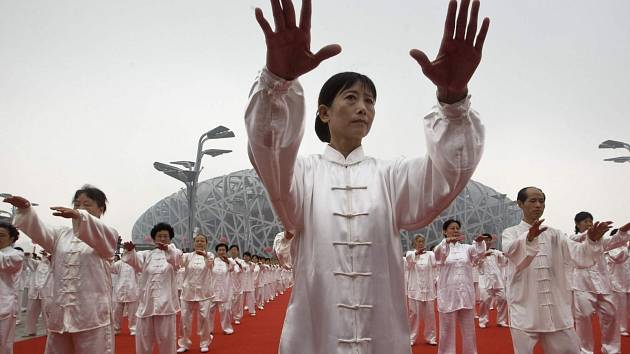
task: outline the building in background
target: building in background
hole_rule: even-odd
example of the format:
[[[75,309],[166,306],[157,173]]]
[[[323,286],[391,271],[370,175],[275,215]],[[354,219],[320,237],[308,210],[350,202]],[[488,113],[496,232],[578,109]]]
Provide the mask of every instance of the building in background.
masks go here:
[[[200,182],[197,191],[197,206],[196,219],[202,233],[208,237],[211,247],[220,241],[232,244],[238,244],[242,252],[247,251],[266,256],[271,256],[273,240],[276,234],[283,228],[274,214],[264,188],[253,169],[235,172]],[[521,212],[514,202],[499,192],[478,182],[470,181],[466,187],[447,209],[431,225],[419,230],[401,231],[402,248],[406,250],[412,248],[413,240],[411,236],[416,232],[422,232],[427,238],[427,246],[431,247],[442,240],[441,229],[443,221],[452,218],[460,220],[464,227],[464,232],[469,239],[480,233],[488,233],[500,235],[503,230],[520,222]],[[187,200],[184,189],[161,200],[141,215],[134,225],[132,232],[133,242],[139,245],[152,243],[149,234],[152,227],[159,222],[167,222],[174,227],[176,235],[174,242],[181,249],[191,249],[181,237],[187,226],[188,214]]]

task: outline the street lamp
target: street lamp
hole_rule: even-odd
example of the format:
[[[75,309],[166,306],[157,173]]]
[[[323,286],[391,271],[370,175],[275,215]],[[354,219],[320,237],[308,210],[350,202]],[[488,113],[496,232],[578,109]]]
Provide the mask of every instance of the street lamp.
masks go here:
[[[209,155],[214,157],[233,151],[231,150],[211,149],[203,150],[203,144],[208,140],[231,138],[236,136],[230,129],[223,126],[219,126],[199,136],[198,147],[195,162],[191,161],[173,161],[171,165],[158,162],[154,162],[153,166],[157,170],[166,174],[184,183],[186,187],[186,193],[189,214],[185,240],[184,242],[192,247],[192,240],[195,228],[196,202],[196,192],[198,185],[198,179],[201,169],[201,160],[204,155]],[[182,169],[173,165],[179,165],[186,169]]]
[[[616,149],[621,148],[626,149],[630,152],[630,144],[619,141],[611,140],[607,140],[603,142],[598,146],[601,149]],[[622,157],[617,157],[604,159],[604,161],[607,161],[619,163],[630,162],[630,156],[620,156]]]

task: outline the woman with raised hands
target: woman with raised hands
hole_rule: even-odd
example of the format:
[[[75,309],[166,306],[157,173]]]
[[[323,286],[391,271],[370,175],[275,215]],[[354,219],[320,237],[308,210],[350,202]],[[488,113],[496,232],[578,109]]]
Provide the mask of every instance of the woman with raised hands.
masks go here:
[[[245,121],[249,139],[248,148],[250,159],[269,195],[273,208],[289,233],[276,245],[292,255],[295,282],[281,337],[279,353],[410,353],[409,330],[406,318],[402,256],[399,229],[419,229],[433,220],[465,187],[481,157],[484,132],[477,113],[470,108],[468,84],[479,63],[490,20],[484,20],[477,35],[479,1],[473,2],[469,20],[470,0],[462,0],[458,16],[456,0],[449,2],[442,44],[436,59],[431,62],[424,53],[415,49],[410,52],[425,74],[437,87],[438,104],[424,119],[428,153],[427,157],[384,161],[364,155],[362,141],[370,130],[375,115],[376,87],[366,75],[348,72],[335,75],[324,84],[319,96],[315,127],[316,134],[326,145],[323,154],[298,159],[297,154],[304,130],[304,94],[298,78],[317,67],[321,62],[342,52],[340,45],[329,45],[314,53],[310,48],[311,0],[302,1],[301,14],[298,22],[291,0],[272,0],[271,5],[275,26],[273,30],[260,9],[256,9],[256,18],[264,34],[267,47],[266,64],[251,88]]]
[[[17,196],[3,199],[17,208],[14,224],[47,252],[53,254],[52,261],[53,296],[47,306],[48,320],[47,325],[48,333],[45,354],[67,354],[97,352],[105,354],[113,354],[115,349],[113,327],[111,319],[112,305],[112,290],[109,260],[113,258],[119,236],[117,231],[103,223],[100,219],[106,210],[107,197],[100,189],[86,185],[76,191],[72,200],[73,208],[57,206],[51,208],[55,216],[72,220],[72,226],[51,227],[41,220],[27,199]]]
[[[151,250],[136,251],[134,243],[130,241],[123,243],[124,251],[122,260],[130,265],[140,276],[139,282],[140,294],[136,317],[135,354],[149,354],[153,352],[153,347],[157,346],[160,354],[171,354],[176,352],[176,315],[180,310],[176,280],[176,273],[181,265],[181,251],[174,246],[171,242],[174,237],[174,230],[170,224],[164,223],[158,223],[152,228],[150,235],[157,247]]]
[[[214,259],[212,252],[207,252],[207,237],[202,234],[197,234],[193,239],[194,252],[187,253],[183,254],[181,263],[184,270],[183,284],[181,298],[181,322],[182,334],[178,341],[179,347],[177,351],[179,353],[185,352],[189,350],[192,344],[191,338],[193,313],[197,313],[197,327],[200,340],[200,351],[203,353],[208,352],[208,348],[212,340],[211,334],[213,323],[209,316],[211,301],[213,296],[212,281],[212,271]]]

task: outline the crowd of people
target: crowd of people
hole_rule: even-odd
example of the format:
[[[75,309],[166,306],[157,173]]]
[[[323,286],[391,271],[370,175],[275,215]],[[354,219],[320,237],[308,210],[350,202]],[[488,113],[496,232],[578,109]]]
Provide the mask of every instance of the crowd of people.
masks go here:
[[[197,328],[200,336],[199,351],[208,352],[213,339],[215,314],[218,309],[222,331],[227,335],[235,333],[232,324],[240,324],[244,310],[252,317],[267,304],[292,285],[292,273],[290,269],[280,267],[275,260],[246,252],[241,255],[238,244],[217,243],[212,253],[209,249],[208,238],[201,233],[194,236],[194,251],[184,253],[171,242],[175,235],[173,227],[166,223],[157,223],[149,233],[156,247],[138,252],[132,242],[124,242],[122,257],[117,256],[118,232],[99,220],[106,209],[107,199],[102,191],[87,184],[75,192],[73,208],[53,207],[54,215],[72,219],[72,227],[51,227],[42,222],[28,200],[14,195],[4,200],[17,208],[14,224],[0,223],[0,260],[2,315],[0,319],[0,353],[12,353],[17,315],[21,308],[21,298],[28,298],[26,309],[26,336],[37,335],[36,323],[41,315],[47,336],[45,353],[86,353],[97,348],[105,353],[115,353],[115,336],[121,332],[122,318],[127,315],[130,335],[135,336],[136,353],[152,353],[155,347],[162,353],[186,352],[191,349],[192,319],[197,314]],[[12,247],[19,236],[18,228],[30,237],[34,243],[42,247],[41,257]]]

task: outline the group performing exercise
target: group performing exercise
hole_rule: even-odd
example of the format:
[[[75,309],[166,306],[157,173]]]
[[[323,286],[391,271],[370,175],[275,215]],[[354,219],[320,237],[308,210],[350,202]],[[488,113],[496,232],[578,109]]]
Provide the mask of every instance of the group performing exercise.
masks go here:
[[[8,196],[3,200],[16,210],[12,221],[0,223],[0,354],[14,354],[16,321],[24,310],[26,337],[38,335],[38,321],[46,330],[45,354],[114,354],[122,331],[135,337],[135,354],[212,352],[219,328],[223,335],[238,336],[241,322],[254,321],[267,304],[291,289],[277,352],[281,354],[400,354],[437,349],[438,354],[456,354],[458,337],[462,354],[478,354],[477,338],[491,327],[504,327],[516,354],[532,354],[537,343],[546,354],[621,354],[622,336],[629,336],[630,292],[630,220],[608,221],[605,216],[573,209],[575,229],[565,233],[544,222],[545,202],[563,197],[535,186],[518,186],[512,193],[523,220],[493,235],[490,230],[465,235],[465,220],[438,218],[466,187],[482,158],[486,132],[479,113],[473,109],[468,86],[479,65],[490,24],[489,18],[479,19],[480,1],[448,0],[443,34],[435,60],[419,49],[409,50],[410,59],[417,62],[417,72],[436,87],[436,103],[422,119],[426,144],[402,159],[386,160],[369,156],[361,143],[369,135],[376,113],[377,88],[366,74],[349,71],[333,75],[321,85],[316,107],[308,107],[300,78],[341,53],[341,45],[332,44],[315,51],[311,48],[312,0],[302,0],[299,17],[291,0],[271,0],[270,12],[256,7],[254,14],[266,46],[266,62],[251,85],[244,115],[249,160],[262,184],[282,231],[267,241],[273,256],[242,247],[229,234],[222,238],[196,230],[190,249],[178,248],[174,226],[162,219],[151,228],[148,250],[126,238],[122,243],[117,229],[103,220],[108,204],[105,192],[88,183],[71,194],[72,205],[49,207],[63,226],[49,225],[26,196]],[[323,144],[321,154],[297,156],[307,122]],[[438,220],[441,225],[440,241],[430,244],[427,235],[416,231]],[[36,253],[13,247],[19,237],[27,237],[44,251]],[[410,249],[402,248],[401,237],[409,237]],[[595,338],[601,338],[601,348],[595,348]]]

